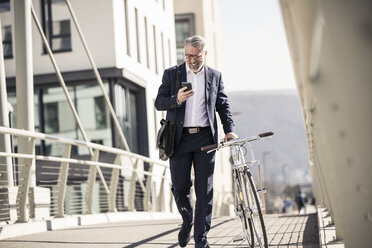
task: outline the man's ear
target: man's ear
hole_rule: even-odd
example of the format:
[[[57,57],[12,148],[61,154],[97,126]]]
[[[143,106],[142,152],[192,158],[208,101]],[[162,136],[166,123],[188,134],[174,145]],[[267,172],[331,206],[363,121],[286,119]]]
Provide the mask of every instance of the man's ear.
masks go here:
[[[208,51],[205,51],[205,57],[207,55]]]

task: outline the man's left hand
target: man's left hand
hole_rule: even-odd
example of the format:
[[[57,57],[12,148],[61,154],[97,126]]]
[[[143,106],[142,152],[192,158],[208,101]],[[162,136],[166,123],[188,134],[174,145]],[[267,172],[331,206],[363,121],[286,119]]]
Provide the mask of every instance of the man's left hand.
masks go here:
[[[231,133],[227,133],[225,136],[225,140],[224,138],[225,142],[230,140],[238,138],[238,135],[232,132],[229,132]]]

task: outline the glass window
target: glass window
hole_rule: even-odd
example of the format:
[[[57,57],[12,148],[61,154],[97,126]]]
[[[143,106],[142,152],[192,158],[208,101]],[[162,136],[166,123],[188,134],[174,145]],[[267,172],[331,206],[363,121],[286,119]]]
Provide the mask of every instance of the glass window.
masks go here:
[[[137,110],[138,112],[137,94],[133,91],[117,83],[114,87],[115,101],[115,105],[116,113],[125,136],[131,151],[134,152],[139,153],[139,147],[138,140],[139,142],[138,126],[139,122],[138,121]],[[119,138],[118,139],[118,147],[124,149],[124,146]],[[116,137],[119,137],[118,133]]]
[[[192,14],[184,14],[180,15],[176,15],[175,18],[175,25],[176,39],[177,59],[177,64],[180,64],[184,62],[184,41],[186,38],[191,36],[195,34],[194,23],[194,15]]]
[[[164,42],[164,36],[162,32],[161,33],[161,38],[162,54],[162,62],[163,70],[165,70],[165,57]]]
[[[137,60],[140,64],[141,62],[140,45],[139,29],[138,16],[138,11],[136,7],[135,10],[135,20],[136,34],[136,38],[137,54]]]
[[[125,23],[125,29],[126,41],[127,55],[129,56],[131,55],[130,48],[130,39],[129,24],[128,9],[128,5],[127,0],[124,0],[124,7]]]
[[[107,128],[107,120],[108,120],[106,104],[104,97],[105,96],[94,97],[95,115],[96,130],[97,129],[103,129]]]
[[[12,108],[12,110],[9,114],[9,126],[12,128],[22,128],[18,126],[17,119],[17,107],[16,94],[15,90],[9,90],[7,93],[7,97],[8,101]],[[35,91],[34,96],[34,114],[35,130],[36,132],[40,132],[39,110],[39,102],[38,91]],[[11,136],[11,140],[12,150],[17,152],[18,142],[17,136]],[[38,154],[42,154],[41,149],[41,141],[37,139],[36,141],[35,148],[35,153]]]
[[[5,26],[2,28],[2,32],[3,42],[2,40],[3,48],[4,58],[11,58],[13,57],[12,48],[12,35],[11,26]]]
[[[147,68],[150,68],[149,53],[148,35],[148,32],[147,19],[148,18],[144,17],[144,21],[145,33],[145,37],[146,53],[146,58]]]
[[[45,103],[44,106],[45,112],[44,110],[45,126],[45,132],[48,133],[55,133],[59,132],[59,128],[58,107],[58,102],[51,102],[49,103]]]
[[[0,13],[2,13],[10,11],[10,2],[9,0],[5,0],[4,2],[4,0],[0,0]]]
[[[42,0],[42,6],[43,28],[53,52],[71,51],[71,37],[70,20],[65,18],[69,17],[68,9],[66,5],[64,0]]]
[[[154,47],[154,53],[155,67],[155,71],[157,75],[158,73],[158,65],[157,50],[156,34],[156,28],[154,24],[153,27],[153,31]]]
[[[68,86],[69,93],[72,100],[77,111],[84,130],[88,138],[93,142],[112,147],[110,118],[104,97],[99,86],[91,84],[84,84],[86,85]],[[83,136],[78,126],[72,111],[64,93],[60,87],[55,87],[42,90],[44,127],[46,133],[57,136],[62,136],[68,138],[80,140],[84,140]],[[64,150],[64,145],[53,142],[46,141],[46,155],[61,156]],[[83,155],[89,155],[88,149],[84,147],[73,147],[72,154]],[[108,82],[104,83],[105,92],[108,92]]]

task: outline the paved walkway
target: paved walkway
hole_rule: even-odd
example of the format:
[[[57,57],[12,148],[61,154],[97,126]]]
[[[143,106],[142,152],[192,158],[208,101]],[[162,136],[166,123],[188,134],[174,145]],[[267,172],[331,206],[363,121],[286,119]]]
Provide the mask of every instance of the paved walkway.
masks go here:
[[[80,227],[46,232],[18,237],[4,240],[0,240],[0,248],[60,248],[64,247],[73,248],[104,248],[165,247],[178,247],[177,240],[177,236],[180,225],[180,220],[164,220],[160,221],[144,221],[120,223],[104,224]],[[290,247],[319,248],[318,242],[317,219],[316,214],[310,214],[308,215],[265,215],[265,219],[270,247]],[[208,236],[211,247],[247,247],[245,241],[233,242],[234,237],[241,235],[241,224],[238,218],[225,217],[213,219],[211,229]],[[191,241],[188,247],[194,247]]]

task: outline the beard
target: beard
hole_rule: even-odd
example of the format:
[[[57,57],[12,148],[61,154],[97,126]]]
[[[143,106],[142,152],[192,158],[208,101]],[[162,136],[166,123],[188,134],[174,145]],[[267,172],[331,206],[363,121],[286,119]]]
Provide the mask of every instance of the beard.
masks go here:
[[[195,73],[199,72],[202,68],[204,64],[204,61],[198,61],[194,62],[189,62],[187,63],[191,71],[193,71]]]

